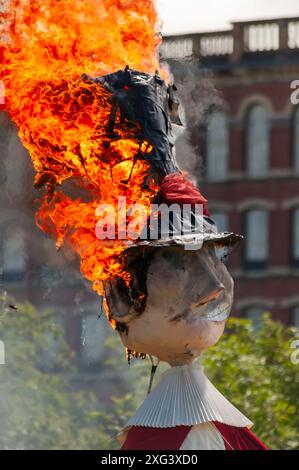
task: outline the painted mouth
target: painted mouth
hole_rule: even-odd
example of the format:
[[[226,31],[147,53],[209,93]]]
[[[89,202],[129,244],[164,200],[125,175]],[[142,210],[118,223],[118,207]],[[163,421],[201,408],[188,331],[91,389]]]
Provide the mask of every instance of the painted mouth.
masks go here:
[[[221,286],[203,298],[196,304],[196,308],[205,306],[211,302],[217,299],[222,294],[225,289],[223,286]]]

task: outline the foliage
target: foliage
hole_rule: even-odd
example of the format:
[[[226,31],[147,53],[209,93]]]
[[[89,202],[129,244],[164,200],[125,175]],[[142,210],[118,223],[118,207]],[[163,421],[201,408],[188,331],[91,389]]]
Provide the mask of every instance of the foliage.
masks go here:
[[[98,406],[95,398],[90,394],[74,391],[71,382],[71,378],[73,373],[71,352],[63,340],[62,331],[55,321],[55,315],[48,311],[38,313],[32,306],[28,305],[18,306],[18,311],[3,308],[0,312],[0,339],[5,345],[5,365],[0,365],[0,449],[83,449],[98,448],[98,439],[97,430],[89,414]]]
[[[149,360],[137,361],[130,367],[126,365],[124,354],[118,338],[115,334],[107,339],[106,349],[108,358],[106,366],[113,372],[114,381],[111,385],[114,391],[109,409],[100,406],[93,394],[75,390],[72,380],[76,372],[72,355],[63,338],[63,332],[56,322],[54,313],[49,311],[37,312],[31,305],[23,305],[16,311],[8,309],[0,309],[0,339],[5,343],[6,365],[0,365],[0,449],[20,448],[25,449],[111,449],[119,447],[116,436],[146,396],[151,365]],[[254,432],[272,449],[299,449],[299,366],[291,363],[291,344],[298,331],[271,320],[266,314],[258,331],[254,329],[250,321],[230,318],[226,333],[218,344],[203,355],[202,361],[208,376],[224,395],[255,423]],[[165,365],[159,365],[157,376],[165,369]]]
[[[288,328],[279,322],[273,322],[267,314],[263,318],[259,329],[255,331],[252,324],[249,320],[230,319],[226,333],[218,345],[205,354],[203,361],[207,375],[223,394],[254,422],[253,430],[266,445],[272,449],[299,449],[299,366],[292,363],[291,358],[292,350],[291,345],[299,331],[294,328]]]

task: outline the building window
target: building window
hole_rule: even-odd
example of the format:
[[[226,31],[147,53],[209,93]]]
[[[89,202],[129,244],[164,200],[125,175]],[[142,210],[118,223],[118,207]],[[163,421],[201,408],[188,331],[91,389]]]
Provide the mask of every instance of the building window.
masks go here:
[[[7,148],[8,145],[12,136],[12,123],[7,114],[3,112],[0,112],[0,133],[1,155],[1,159],[3,162],[8,153]],[[1,82],[0,84],[0,100],[1,98]]]
[[[294,308],[292,312],[292,325],[296,327],[297,328],[299,328],[299,306],[298,306]]]
[[[229,229],[229,218],[227,213],[225,212],[216,211],[212,213],[212,218],[216,224],[219,232],[227,232]]]
[[[299,174],[299,106],[297,106],[296,110],[295,110],[293,123],[294,149],[294,165],[296,173]]]
[[[9,233],[4,240],[3,245],[3,267],[5,279],[10,280],[20,279],[23,275],[25,271],[26,267],[26,249],[25,244],[24,235],[22,231],[16,231],[13,233]]]
[[[299,267],[299,208],[298,208],[293,211],[292,224],[292,234],[293,232],[292,241],[292,262],[295,267]]]
[[[104,347],[106,333],[106,329],[104,324],[98,317],[96,310],[91,313],[86,313],[82,319],[81,328],[81,352],[80,356],[81,362],[83,366],[88,367],[99,366]]]
[[[267,266],[269,246],[268,248],[269,240],[269,220],[268,212],[264,210],[253,210],[246,213],[246,225],[245,229],[246,233],[245,255],[246,269],[265,269]]]
[[[256,178],[263,177],[268,174],[269,162],[270,140],[270,123],[267,109],[262,105],[259,104],[252,107],[249,112],[247,118],[247,140],[246,144],[247,164],[247,173],[249,177]]]
[[[206,153],[207,157],[206,159],[207,177],[208,181],[222,181],[226,179],[228,171],[229,143],[229,127],[228,118],[225,112],[221,111],[216,111],[211,113],[208,120]]]
[[[253,306],[246,309],[245,314],[245,318],[246,318],[252,321],[252,322],[254,329],[260,329],[261,325],[262,317],[263,315],[266,311],[265,307],[261,306]]]

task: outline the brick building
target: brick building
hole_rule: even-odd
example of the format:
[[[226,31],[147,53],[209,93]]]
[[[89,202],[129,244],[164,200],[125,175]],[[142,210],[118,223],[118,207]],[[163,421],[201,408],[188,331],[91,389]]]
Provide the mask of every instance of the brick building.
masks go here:
[[[30,158],[17,136],[17,130],[8,119],[7,115],[2,112],[0,116],[0,311],[3,307],[8,309],[12,299],[16,304],[28,302],[34,305],[39,311],[50,310],[54,313],[56,322],[60,324],[65,332],[66,339],[76,355],[76,361],[79,367],[79,375],[72,377],[76,385],[94,389],[102,398],[109,397],[110,392],[105,387],[110,387],[114,379],[103,364],[107,350],[105,346],[105,339],[110,332],[105,316],[98,318],[101,311],[101,300],[81,275],[78,262],[70,252],[64,250],[57,252],[55,248],[55,241],[50,239],[35,224],[34,215],[38,205],[34,202],[37,194],[33,188],[34,174]],[[107,373],[110,378],[106,379]]]
[[[235,314],[250,317],[258,322],[261,312],[270,311],[275,319],[299,326],[299,18],[269,20],[233,23],[231,30],[200,34],[165,37],[162,48],[162,56],[173,64],[181,61],[187,56],[197,63],[200,69],[209,71],[223,99],[223,104],[207,110],[204,138],[198,128],[192,129],[192,142],[198,144],[196,136],[201,136],[200,148],[203,156],[203,164],[198,166],[197,177],[201,188],[209,200],[211,212],[221,228],[244,234],[246,238],[242,246],[231,257],[229,263],[236,282]]]
[[[261,312],[267,310],[286,323],[299,325],[299,107],[291,103],[291,83],[299,78],[299,18],[234,24],[231,31],[164,38],[161,54],[169,60],[179,61],[189,55],[199,66],[213,74],[215,83],[223,98],[222,105],[213,105],[208,111],[205,132],[195,126],[192,130],[192,141],[196,149],[200,147],[204,162],[198,161],[197,175],[200,186],[209,199],[211,212],[221,228],[245,234],[246,242],[234,253],[229,262],[236,282],[235,314],[250,317],[258,321]],[[110,395],[103,389],[105,370],[102,366],[104,337],[110,331],[103,316],[98,320],[100,300],[80,274],[78,263],[70,252],[56,252],[54,242],[39,230],[34,223],[35,212],[33,182],[34,175],[30,159],[17,136],[17,132],[4,113],[0,113],[0,294],[14,297],[17,302],[29,301],[39,309],[52,308],[57,314],[58,321],[63,324],[69,344],[76,352],[82,375],[75,380],[101,391],[101,396]]]

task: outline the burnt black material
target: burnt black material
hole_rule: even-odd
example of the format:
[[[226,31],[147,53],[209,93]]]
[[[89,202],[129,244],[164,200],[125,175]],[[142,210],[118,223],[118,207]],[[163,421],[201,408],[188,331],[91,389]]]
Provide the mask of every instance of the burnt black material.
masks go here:
[[[174,141],[172,133],[172,123],[182,125],[178,114],[179,102],[175,85],[168,86],[157,74],[154,76],[127,68],[102,77],[91,78],[86,75],[81,76],[84,81],[101,84],[113,94],[113,102],[108,131],[113,133],[117,115],[119,111],[121,122],[131,123],[135,125],[139,125],[144,138],[153,146],[153,152],[143,155],[159,174],[162,178],[166,175],[180,171],[175,158],[174,151]]]

